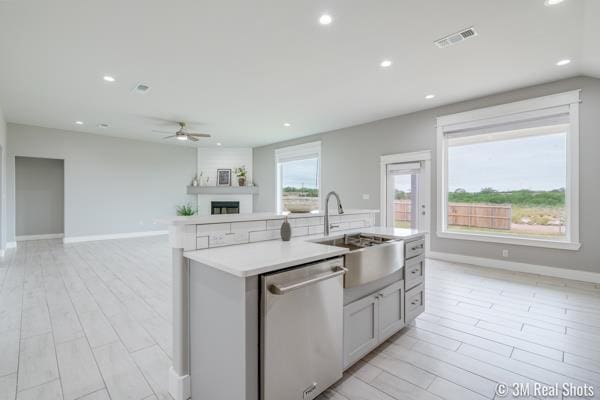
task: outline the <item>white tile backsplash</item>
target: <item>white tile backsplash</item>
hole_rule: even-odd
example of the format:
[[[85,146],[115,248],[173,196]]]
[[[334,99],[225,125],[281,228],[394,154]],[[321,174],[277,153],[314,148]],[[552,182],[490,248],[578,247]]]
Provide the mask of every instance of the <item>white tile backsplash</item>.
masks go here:
[[[267,225],[266,229],[280,229],[281,226],[284,220],[282,219],[275,219],[273,220],[268,220],[266,221]]]
[[[203,236],[205,237],[197,237],[196,240],[196,249],[204,249],[209,247],[209,237],[207,236]]]
[[[249,231],[263,231],[267,229],[266,221],[255,221],[239,222],[235,222],[231,223],[231,231],[233,232],[244,231],[248,232]]]
[[[324,231],[324,226],[322,225],[319,225],[315,226],[310,226],[309,229],[309,234],[322,234]]]
[[[254,242],[272,240],[280,240],[280,228],[285,218],[264,220],[192,225],[186,228],[186,235],[184,239],[185,251],[213,247],[217,247]],[[342,215],[332,215],[329,222],[339,226],[336,228],[331,228],[332,232],[373,226],[375,219],[374,214],[346,214]],[[297,237],[323,233],[323,229],[324,217],[312,217],[307,215],[307,217],[293,218],[288,219],[292,227],[292,237]]]
[[[350,222],[350,226],[352,229],[357,228],[362,228],[366,226],[365,222],[362,220],[358,221],[352,221]]]
[[[281,230],[278,229],[274,230],[268,230],[262,231],[250,232],[249,241],[251,242],[255,242],[271,240],[280,239],[281,235],[280,236],[280,231]]]
[[[212,224],[200,225],[196,225],[197,236],[205,236],[206,234],[221,233],[227,233],[231,231],[231,223],[222,223],[220,224]]]
[[[209,236],[209,247],[217,247],[237,244],[248,243],[249,239],[249,234],[246,230],[241,232],[237,232],[221,234],[215,234]]]
[[[314,218],[310,218],[309,223],[310,226],[321,225],[325,224],[324,223],[324,218],[322,217],[312,217]]]
[[[331,227],[330,230],[332,232],[343,230],[347,230],[350,229],[350,223],[346,222],[340,222],[342,223],[338,223],[334,224],[336,225],[335,227]]]
[[[305,236],[309,234],[309,227],[307,226],[303,226],[299,227],[292,227],[292,237],[303,236]]]

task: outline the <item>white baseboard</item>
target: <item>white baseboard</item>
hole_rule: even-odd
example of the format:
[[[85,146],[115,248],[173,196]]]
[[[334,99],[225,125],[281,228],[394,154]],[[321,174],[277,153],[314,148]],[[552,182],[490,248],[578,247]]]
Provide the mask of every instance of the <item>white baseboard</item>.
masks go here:
[[[189,375],[179,376],[173,367],[171,365],[169,372],[169,392],[175,400],[186,400],[191,398],[191,384]]]
[[[459,263],[469,264],[483,267],[494,268],[518,272],[528,273],[566,279],[596,283],[600,283],[600,273],[569,269],[560,268],[548,266],[531,264],[511,261],[478,257],[455,254],[429,251],[427,257],[440,260]]]
[[[109,240],[131,238],[143,237],[150,236],[167,235],[169,231],[165,230],[161,230],[157,231],[153,231],[133,232],[126,233],[106,234],[101,235],[81,236],[63,237],[63,243],[73,243],[93,241]]]
[[[55,239],[63,238],[65,233],[57,233],[55,234],[46,234],[32,235],[28,235],[16,236],[16,241],[26,241],[36,240]]]

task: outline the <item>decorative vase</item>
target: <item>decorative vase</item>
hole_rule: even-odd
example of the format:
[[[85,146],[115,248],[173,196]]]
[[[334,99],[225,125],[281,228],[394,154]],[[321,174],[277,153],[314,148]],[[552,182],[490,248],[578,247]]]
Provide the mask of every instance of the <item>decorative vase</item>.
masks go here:
[[[244,177],[238,177],[238,182],[239,186],[245,186],[246,180],[246,178]]]
[[[282,241],[290,241],[292,234],[291,226],[288,220],[287,216],[286,216],[284,221],[281,226],[280,232],[281,236]]]

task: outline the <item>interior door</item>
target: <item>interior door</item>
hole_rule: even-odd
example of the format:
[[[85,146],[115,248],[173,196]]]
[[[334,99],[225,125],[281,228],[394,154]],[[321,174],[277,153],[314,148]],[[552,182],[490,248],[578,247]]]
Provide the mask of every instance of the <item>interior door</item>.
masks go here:
[[[387,164],[386,171],[386,196],[387,204],[386,208],[387,226],[409,229],[425,229],[424,218],[427,212],[424,191],[423,167],[421,162],[411,162],[409,163],[401,163]]]

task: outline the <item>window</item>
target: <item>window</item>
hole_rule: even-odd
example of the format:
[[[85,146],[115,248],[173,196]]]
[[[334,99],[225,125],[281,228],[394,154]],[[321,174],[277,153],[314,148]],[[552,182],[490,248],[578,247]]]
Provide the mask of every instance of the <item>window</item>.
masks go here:
[[[438,143],[439,157],[438,184],[440,193],[438,235],[443,237],[571,249],[578,249],[578,115],[579,91],[556,95],[438,118]]]
[[[321,209],[320,183],[321,163],[321,142],[313,142],[300,145],[277,149],[275,153],[276,157],[277,183],[277,208],[278,212],[309,212]]]

